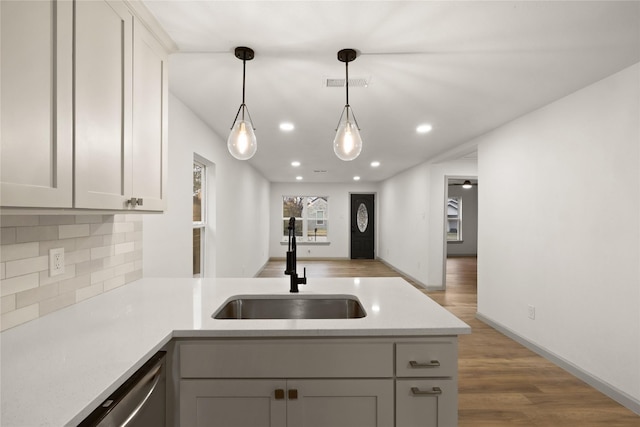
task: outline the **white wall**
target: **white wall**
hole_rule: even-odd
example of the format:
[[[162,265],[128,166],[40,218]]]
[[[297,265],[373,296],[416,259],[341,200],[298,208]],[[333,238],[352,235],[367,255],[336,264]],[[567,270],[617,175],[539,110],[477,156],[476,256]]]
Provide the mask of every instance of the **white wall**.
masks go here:
[[[478,139],[479,147],[479,184],[478,310],[479,314],[628,396],[640,406],[640,65],[629,68],[510,123]],[[535,321],[528,318],[528,305],[535,305]]]
[[[423,163],[382,182],[380,186],[380,209],[379,222],[380,226],[379,257],[395,268],[429,288],[441,288],[443,284],[443,266],[445,238],[445,175],[477,176],[477,164],[475,160],[459,160],[432,164]]]
[[[210,162],[209,172],[214,172],[209,181],[215,186],[209,189],[209,194],[214,195],[209,206],[215,219],[207,229],[206,238],[210,245],[206,249],[205,275],[220,277],[249,277],[255,275],[268,260],[268,215],[259,215],[269,210],[269,182],[247,163],[236,160],[228,153],[225,142],[176,97],[171,94],[169,102],[169,155],[168,210],[162,215],[145,215],[144,220],[144,277],[192,277],[192,167],[195,153]]]
[[[378,184],[374,183],[316,184],[299,182],[300,183],[272,183],[270,201],[270,231],[269,256],[275,258],[282,258],[286,256],[287,246],[282,244],[282,196],[328,196],[329,207],[328,212],[328,230],[330,245],[308,245],[298,242],[297,253],[299,258],[350,258],[350,193],[376,193],[378,189]],[[378,239],[379,221],[376,217],[376,242]],[[376,194],[376,210],[381,202]]]

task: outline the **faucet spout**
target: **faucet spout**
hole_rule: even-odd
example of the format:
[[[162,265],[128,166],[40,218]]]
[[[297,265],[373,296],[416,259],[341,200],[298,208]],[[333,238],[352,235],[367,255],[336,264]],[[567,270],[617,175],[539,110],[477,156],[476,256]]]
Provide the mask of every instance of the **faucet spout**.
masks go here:
[[[289,243],[288,244],[288,250],[286,256],[286,264],[285,275],[290,275],[290,293],[299,293],[298,286],[300,284],[306,284],[306,268],[304,268],[302,278],[299,277],[297,273],[297,253],[295,231],[295,217],[291,217],[289,221],[288,230]]]

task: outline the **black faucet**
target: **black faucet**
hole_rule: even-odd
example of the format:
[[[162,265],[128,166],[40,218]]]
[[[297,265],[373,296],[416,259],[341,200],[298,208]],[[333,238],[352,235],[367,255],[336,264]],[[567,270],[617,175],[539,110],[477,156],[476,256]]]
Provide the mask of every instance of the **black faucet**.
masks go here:
[[[297,268],[297,255],[295,231],[295,217],[289,218],[288,233],[289,240],[288,249],[286,256],[286,268],[284,273],[291,276],[290,283],[290,293],[299,293],[298,284],[306,284],[306,268],[304,268],[303,278],[299,278],[296,270]]]

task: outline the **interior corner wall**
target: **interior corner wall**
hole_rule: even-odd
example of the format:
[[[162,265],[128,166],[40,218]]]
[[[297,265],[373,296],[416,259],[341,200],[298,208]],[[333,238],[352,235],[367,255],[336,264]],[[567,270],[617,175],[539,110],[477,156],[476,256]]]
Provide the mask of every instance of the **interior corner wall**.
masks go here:
[[[215,174],[215,188],[208,189],[209,193],[215,192],[215,222],[209,224],[206,234],[208,242],[205,254],[205,277],[230,277],[251,277],[258,273],[268,260],[269,222],[268,215],[257,215],[261,212],[269,212],[269,182],[247,163],[236,160],[228,152],[224,141],[174,95],[170,94],[169,102],[168,207],[162,215],[144,215],[143,253],[144,277],[192,277],[192,211],[193,163],[195,154],[212,163]]]
[[[424,286],[431,288],[443,288],[443,269],[445,237],[445,175],[477,176],[477,162],[473,159],[452,161],[431,164],[423,163],[382,182],[380,186],[380,221],[379,257],[394,268],[409,276]]]
[[[640,407],[640,69],[637,64],[479,137],[479,170],[478,313],[484,317],[610,387]],[[535,320],[528,317],[528,305],[535,306]]]
[[[282,196],[327,196],[329,205],[328,210],[328,230],[330,245],[307,245],[298,242],[297,250],[298,258],[350,259],[350,193],[367,193],[376,194],[375,205],[377,214],[381,202],[377,193],[379,188],[377,183],[306,183],[300,182],[298,183],[272,183],[270,190],[270,233],[269,256],[273,258],[285,258],[287,246],[282,244],[283,229],[282,214]],[[375,245],[379,241],[378,234],[380,221],[375,214],[376,230]],[[313,272],[308,272],[311,276]]]

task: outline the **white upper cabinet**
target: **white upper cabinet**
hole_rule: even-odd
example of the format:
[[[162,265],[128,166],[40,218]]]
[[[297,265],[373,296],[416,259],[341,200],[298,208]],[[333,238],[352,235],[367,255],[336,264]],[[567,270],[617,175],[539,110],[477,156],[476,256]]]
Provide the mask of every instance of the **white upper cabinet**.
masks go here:
[[[0,207],[16,207],[71,208],[72,204],[72,40],[73,5],[71,1],[4,1],[0,2],[1,77],[0,92],[0,182]]]
[[[2,207],[69,208],[104,210],[161,211],[165,209],[165,194],[167,171],[167,43],[172,43],[166,37],[160,42],[148,28],[160,29],[155,25],[148,27],[138,18],[152,19],[140,3],[117,0],[72,1],[68,0],[48,1],[1,1],[2,36],[2,135]]]
[[[103,1],[82,1],[76,3],[75,34],[75,208],[126,209],[131,190],[131,158],[132,130],[132,45],[133,15],[123,3]]]
[[[167,56],[166,52],[152,34],[151,34],[137,18],[134,22],[133,39],[133,107],[132,182],[131,196],[143,200],[143,205],[138,209],[151,210],[164,210],[166,206],[165,189],[167,170],[167,107],[168,103]]]

